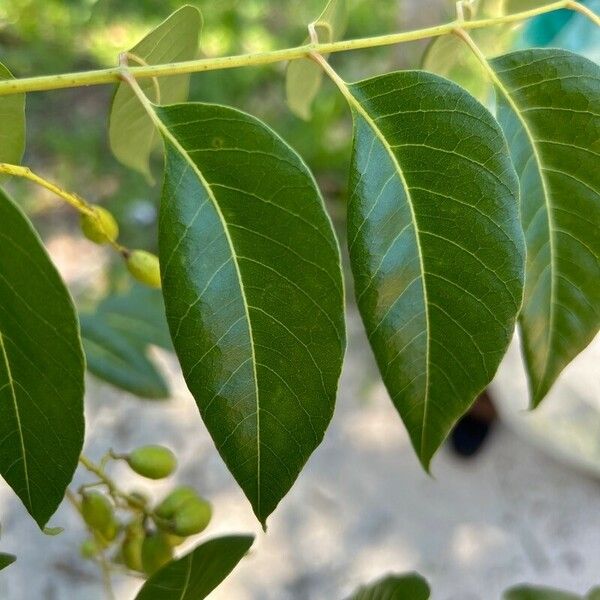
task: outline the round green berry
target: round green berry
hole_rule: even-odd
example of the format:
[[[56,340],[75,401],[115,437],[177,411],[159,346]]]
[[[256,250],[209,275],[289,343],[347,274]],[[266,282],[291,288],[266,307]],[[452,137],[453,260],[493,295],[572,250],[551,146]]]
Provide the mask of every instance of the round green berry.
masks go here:
[[[172,451],[165,447],[156,445],[148,445],[135,450],[128,455],[126,460],[131,468],[138,474],[151,479],[161,479],[167,477],[175,470],[177,465],[176,458]]]

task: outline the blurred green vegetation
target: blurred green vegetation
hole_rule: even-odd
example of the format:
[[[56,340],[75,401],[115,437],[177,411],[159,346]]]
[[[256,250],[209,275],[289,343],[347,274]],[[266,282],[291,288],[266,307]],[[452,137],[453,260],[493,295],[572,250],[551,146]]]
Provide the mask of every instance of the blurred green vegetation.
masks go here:
[[[306,25],[321,12],[324,0],[223,0],[215,1],[151,0],[6,0],[0,3],[0,58],[18,78],[116,65],[118,53],[129,48],[178,7],[193,2],[204,14],[204,27],[200,42],[201,55],[212,56],[261,51],[301,44],[306,36]],[[155,216],[161,185],[149,186],[143,177],[124,168],[114,159],[108,147],[106,126],[113,85],[29,94],[27,100],[28,131],[25,164],[89,200],[106,205],[120,220],[124,244],[152,249],[155,244]],[[313,118],[307,123],[292,115],[286,107],[284,89],[285,63],[262,67],[193,74],[190,99],[231,104],[262,118],[299,151],[313,170],[330,205],[335,221],[343,212],[351,136],[351,121],[344,101],[331,84],[326,83],[317,100]],[[437,23],[447,19],[440,7],[444,1],[430,2],[354,0],[350,2],[350,21],[346,37],[361,37]],[[349,81],[397,68],[417,67],[424,44],[410,44],[333,56],[332,60]],[[9,182],[9,189],[34,217],[44,234],[71,231],[78,217],[26,182]],[[159,183],[162,159],[159,154],[153,160],[153,170]]]

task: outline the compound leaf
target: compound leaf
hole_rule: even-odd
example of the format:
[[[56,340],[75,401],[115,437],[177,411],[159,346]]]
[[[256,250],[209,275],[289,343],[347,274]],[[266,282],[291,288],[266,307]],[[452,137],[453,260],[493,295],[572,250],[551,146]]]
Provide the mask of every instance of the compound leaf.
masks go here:
[[[128,85],[122,83],[117,86],[111,107],[109,127],[109,139],[111,148],[116,158],[125,165],[140,172],[150,179],[149,157],[157,139],[152,121],[138,102]],[[173,13],[129,51],[131,56],[129,62],[132,67],[139,63],[150,64],[161,64],[195,59],[198,51],[198,40],[202,25],[202,16],[198,9],[189,5],[185,5]],[[154,101],[168,104],[187,100],[190,74],[184,74],[161,79],[140,79],[139,84],[144,93]]]
[[[502,132],[490,113],[461,88],[446,79],[421,71],[392,73],[349,85],[338,81],[351,106],[354,119],[354,145],[351,168],[348,214],[348,241],[357,302],[385,384],[406,425],[414,447],[425,469],[455,423],[491,380],[510,341],[521,302],[524,271],[524,242],[519,218],[518,183]]]
[[[0,162],[19,164],[22,158],[25,146],[25,94],[11,94],[13,95],[0,96]],[[14,75],[0,62],[0,80],[12,79]]]
[[[42,529],[62,500],[76,468],[83,441],[84,429],[83,404],[84,382],[84,360],[75,311],[69,294],[33,228],[22,212],[4,193],[0,191],[0,472]]]
[[[290,62],[287,69],[286,78],[286,93],[288,105],[291,111],[298,116],[306,120],[311,119],[311,107],[321,85],[323,74],[322,69],[313,61],[309,59],[298,59]],[[345,31],[347,22],[347,0],[329,0],[322,13],[314,23],[319,42],[326,43],[337,41],[342,37]]]
[[[404,575],[389,575],[374,583],[361,587],[348,600],[428,600],[430,597],[430,590],[426,581],[419,574],[413,573]]]
[[[202,600],[224,580],[249,550],[253,542],[253,536],[226,536],[210,540],[202,544],[186,555],[179,559],[169,563],[152,576],[144,585],[136,596],[136,600],[170,600],[174,598],[181,600]]]
[[[593,339],[600,325],[600,238],[598,231],[600,218],[600,66],[566,50],[535,49],[516,52],[494,59],[490,63],[498,79],[498,118],[505,131],[521,184],[522,219],[528,249],[524,304],[520,319],[522,341],[529,377],[532,406],[538,406],[563,369]]]
[[[317,447],[332,416],[345,345],[342,280],[338,244],[314,179],[300,157],[266,125],[245,113],[223,106],[192,103],[151,108],[165,142],[166,163],[159,229],[160,255],[164,297],[171,336],[187,382],[220,453],[250,501],[262,525],[291,486],[313,450]]]

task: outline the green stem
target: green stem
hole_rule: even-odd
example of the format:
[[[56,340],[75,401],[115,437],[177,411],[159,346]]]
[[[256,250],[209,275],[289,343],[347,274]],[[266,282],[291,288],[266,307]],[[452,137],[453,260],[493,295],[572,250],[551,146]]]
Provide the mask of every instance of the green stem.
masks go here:
[[[82,214],[93,215],[94,213],[92,206],[80,197],[65,190],[56,185],[31,171],[31,168],[5,163],[0,163],[0,173],[27,179],[52,192],[68,203]]]
[[[94,206],[75,194],[67,191],[55,184],[35,173],[28,167],[6,163],[0,163],[0,174],[23,178],[28,180],[52,192],[70,205],[83,215],[96,216]],[[120,255],[125,256],[130,250],[114,241],[109,243]],[[108,234],[106,239],[111,239]],[[99,226],[103,227],[101,221]]]
[[[116,500],[121,499],[129,506],[143,513],[145,517],[150,517],[156,524],[168,525],[168,521],[161,518],[146,506],[146,504],[137,498],[126,493],[119,489],[115,482],[107,475],[102,466],[96,464],[82,454],[79,459],[80,464],[89,471],[97,476],[107,488],[110,495]],[[111,451],[111,457],[122,460],[125,456],[115,454]]]
[[[591,11],[573,0],[560,0],[543,6],[504,16],[462,22],[458,20],[445,24],[412,31],[328,43],[310,44],[268,52],[195,60],[166,64],[131,67],[129,71],[134,78],[160,77],[212,70],[261,65],[307,58],[311,53],[328,54],[391,45],[450,34],[457,28],[472,30],[522,21],[538,15],[566,8],[580,12],[599,25],[600,19]],[[121,79],[122,69],[117,67],[107,69],[0,81],[0,96],[28,92],[106,84],[117,82]]]
[[[115,500],[118,499],[125,501],[127,505],[134,507],[148,515],[150,514],[144,503],[120,490],[116,484],[106,473],[104,469],[94,463],[82,454],[79,459],[80,464],[86,468],[89,471],[97,476],[104,484],[107,488],[109,493]]]

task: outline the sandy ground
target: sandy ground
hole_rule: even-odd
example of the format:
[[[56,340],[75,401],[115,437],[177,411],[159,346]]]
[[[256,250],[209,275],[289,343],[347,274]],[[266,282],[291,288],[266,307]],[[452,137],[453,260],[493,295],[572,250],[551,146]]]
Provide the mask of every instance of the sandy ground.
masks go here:
[[[162,358],[174,381],[175,397],[167,403],[147,403],[122,394],[90,378],[87,397],[87,454],[97,459],[109,445],[124,452],[143,442],[165,443],[175,449],[182,463],[176,479],[196,485],[215,505],[214,522],[200,539],[228,532],[254,532],[257,537],[252,553],[211,597],[215,600],[332,600],[345,598],[358,584],[391,571],[418,570],[431,581],[434,600],[493,600],[508,586],[521,582],[546,583],[581,592],[600,582],[600,481],[548,456],[505,425],[497,428],[488,446],[474,461],[462,462],[443,449],[433,464],[434,479],[421,472],[404,429],[376,375],[356,313],[349,311],[350,341],[336,413],[323,445],[314,454],[296,484],[269,521],[268,535],[262,534],[243,495],[222,464],[169,355]],[[95,567],[79,559],[77,547],[85,534],[71,507],[64,503],[50,523],[67,529],[58,537],[43,537],[6,486],[0,490],[3,527],[2,549],[18,553],[18,562],[2,573],[0,581],[1,600],[101,600],[103,592]],[[564,379],[597,390],[593,367],[599,351],[598,343],[578,360]],[[514,351],[500,373],[498,389],[519,390],[524,401],[523,383]],[[113,474],[132,488],[144,489],[159,497],[169,484],[150,484],[117,467]],[[134,598],[137,580],[116,580],[117,600]]]

